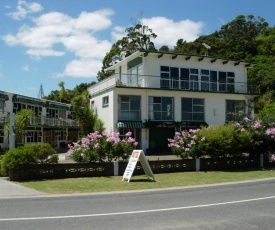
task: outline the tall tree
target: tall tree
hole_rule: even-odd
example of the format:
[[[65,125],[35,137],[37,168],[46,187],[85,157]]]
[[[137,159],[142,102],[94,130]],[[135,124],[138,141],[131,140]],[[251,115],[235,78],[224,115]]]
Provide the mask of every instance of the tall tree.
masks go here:
[[[65,88],[65,84],[62,80],[58,85],[60,88],[59,94],[60,100],[60,102],[69,103],[70,103],[69,94],[68,90],[66,89]]]
[[[133,53],[139,50],[145,50],[156,51],[156,49],[152,40],[156,38],[157,36],[148,26],[140,24],[137,24],[134,26],[126,29],[127,35],[120,40],[119,40],[114,44],[113,45],[111,49],[105,56],[103,60],[102,65],[101,71],[98,72],[98,76],[97,77],[99,81],[104,79],[109,76],[111,74],[106,72],[106,69],[114,64],[119,61],[120,61],[126,57],[130,56]]]
[[[247,59],[251,60],[254,56],[258,54],[256,38],[268,28],[268,23],[263,18],[259,17],[254,17],[253,15],[249,15],[246,17],[243,15],[238,15],[235,19],[223,26],[219,32],[220,39],[224,40],[225,42],[224,44],[227,51],[223,56],[225,57],[242,60]]]

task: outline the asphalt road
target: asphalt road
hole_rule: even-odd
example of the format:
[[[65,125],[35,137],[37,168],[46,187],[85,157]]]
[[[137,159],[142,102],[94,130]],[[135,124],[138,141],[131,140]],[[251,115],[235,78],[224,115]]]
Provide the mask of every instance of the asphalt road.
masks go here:
[[[111,229],[126,230],[145,229],[143,230],[160,229],[168,230],[173,229],[208,230],[212,229],[223,230],[232,230],[275,229],[275,220],[274,216],[275,206],[275,179],[269,179],[258,181],[232,184],[228,184],[209,186],[199,186],[195,187],[148,191],[112,193],[87,195],[65,196],[45,196],[30,198],[22,198],[0,199],[0,229],[3,230],[34,230],[64,229],[68,230],[101,229],[107,230]]]

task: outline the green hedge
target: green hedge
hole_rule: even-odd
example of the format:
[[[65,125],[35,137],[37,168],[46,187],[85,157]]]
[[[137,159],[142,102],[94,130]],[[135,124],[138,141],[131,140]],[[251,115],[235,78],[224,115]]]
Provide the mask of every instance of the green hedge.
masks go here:
[[[56,152],[49,143],[32,143],[30,144],[26,144],[23,146],[16,148],[10,150],[6,152],[2,158],[0,168],[2,176],[3,175],[8,175],[9,170],[12,169],[20,169],[26,167],[31,164],[55,163],[58,163],[58,155],[56,155]]]

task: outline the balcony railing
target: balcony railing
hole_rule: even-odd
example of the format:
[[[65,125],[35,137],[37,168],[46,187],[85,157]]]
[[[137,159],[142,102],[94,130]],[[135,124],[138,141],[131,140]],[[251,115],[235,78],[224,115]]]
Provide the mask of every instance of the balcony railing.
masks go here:
[[[43,117],[36,117],[32,116],[31,118],[30,116],[30,125],[39,126],[49,126],[66,127],[79,127],[79,125],[78,121],[70,119],[66,119],[58,118],[60,119],[52,118],[48,118],[41,116]]]
[[[93,86],[90,90],[91,94],[95,95],[109,88],[116,87],[126,87],[147,88],[170,89],[179,90],[194,91],[211,92],[234,93],[250,94],[255,95],[259,95],[260,93],[258,88],[254,85],[249,85],[245,82],[236,82],[232,83],[222,82],[217,81],[213,82],[209,81],[181,80],[173,78],[161,78],[160,76],[138,75],[112,75]]]

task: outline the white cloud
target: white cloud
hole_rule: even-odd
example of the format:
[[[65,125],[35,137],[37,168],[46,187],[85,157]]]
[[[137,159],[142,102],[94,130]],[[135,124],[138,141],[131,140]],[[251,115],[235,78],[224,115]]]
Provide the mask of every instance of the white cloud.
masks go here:
[[[29,70],[29,66],[27,65],[23,66],[20,68],[24,71],[28,72]]]
[[[110,18],[113,13],[109,8],[97,11],[91,12],[81,12],[78,17],[74,18],[60,12],[50,12],[33,19],[33,26],[22,26],[16,34],[6,34],[2,39],[10,46],[21,46],[26,48],[26,53],[32,58],[38,60],[42,57],[52,56],[57,57],[63,56],[69,53],[73,54],[77,59],[69,63],[64,71],[59,75],[62,76],[84,77],[91,76],[100,69],[102,61],[106,53],[110,50],[112,43],[105,39],[99,39],[94,36],[99,31],[104,30],[110,27],[112,23]],[[91,66],[94,68],[89,68]]]
[[[111,35],[114,42],[115,40],[115,42],[119,40],[123,37],[126,36],[125,27],[115,26],[112,32],[111,31]]]
[[[27,54],[31,56],[31,58],[33,58],[37,60],[38,60],[42,57],[53,56],[57,57],[64,56],[65,54],[65,53],[61,51],[57,51],[50,49],[28,49],[26,52]]]
[[[73,60],[67,64],[65,69],[63,73],[59,73],[52,75],[55,77],[60,77],[69,76],[77,78],[80,77],[89,78],[94,77],[96,76],[98,71],[100,70],[102,63],[100,60],[96,59],[75,59],[77,60]]]
[[[184,20],[177,22],[174,21],[170,19],[168,19],[164,17],[154,17],[150,18],[146,18],[142,19],[143,24],[146,25],[153,30],[153,32],[157,34],[157,38],[153,40],[154,44],[157,46],[167,45],[170,46],[175,46],[177,41],[182,38],[188,42],[192,41],[199,37],[201,32],[204,25],[204,23],[202,22],[194,22],[190,20]]]
[[[29,14],[36,13],[42,11],[43,9],[42,5],[39,5],[41,4],[35,2],[29,3],[25,2],[27,1],[19,0],[17,3],[17,11],[9,13],[8,15],[14,19],[17,20],[24,19]]]

